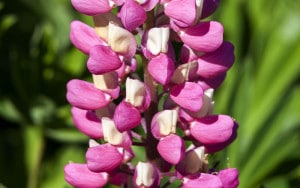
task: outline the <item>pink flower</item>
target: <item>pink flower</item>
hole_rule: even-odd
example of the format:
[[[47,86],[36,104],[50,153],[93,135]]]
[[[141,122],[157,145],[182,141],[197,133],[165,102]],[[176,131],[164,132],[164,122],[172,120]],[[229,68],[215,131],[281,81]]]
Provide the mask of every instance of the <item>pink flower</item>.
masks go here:
[[[216,176],[211,174],[201,173],[198,178],[192,179],[185,178],[183,184],[182,188],[197,188],[201,187],[210,188],[223,188],[222,183],[218,177]]]
[[[80,12],[81,13],[88,15],[95,15],[108,12],[112,10],[113,6],[113,4],[111,0],[71,0],[72,4],[76,10]]]
[[[220,179],[223,185],[223,188],[237,188],[239,184],[238,174],[239,176],[239,174],[237,169],[233,168],[227,168],[229,169],[224,169],[219,171],[217,175]]]

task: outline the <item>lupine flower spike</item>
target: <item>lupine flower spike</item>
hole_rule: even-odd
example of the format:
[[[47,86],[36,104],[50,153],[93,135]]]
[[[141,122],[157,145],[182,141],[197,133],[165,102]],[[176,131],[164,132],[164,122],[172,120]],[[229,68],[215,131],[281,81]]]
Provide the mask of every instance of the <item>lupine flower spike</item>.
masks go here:
[[[217,9],[220,0],[71,0],[71,4],[79,12],[91,17],[95,25],[88,25],[78,20],[74,21],[70,24],[70,40],[77,49],[87,55],[86,69],[91,73],[90,81],[82,80],[74,78],[67,83],[67,90],[66,97],[71,106],[72,119],[76,128],[90,138],[85,157],[86,163],[68,163],[64,169],[66,181],[75,187],[84,188],[98,188],[110,184],[118,186],[144,188],[166,187],[175,184],[187,188],[207,187],[222,188],[235,188],[239,185],[238,170],[234,168],[219,169],[210,162],[209,155],[222,150],[234,141],[237,136],[238,123],[230,116],[223,114],[214,114],[213,109],[215,103],[213,99],[213,93],[222,83],[234,62],[234,47],[230,42],[222,40],[224,29],[221,23],[206,19]],[[145,152],[145,158],[139,159],[135,154],[132,146],[138,147]]]

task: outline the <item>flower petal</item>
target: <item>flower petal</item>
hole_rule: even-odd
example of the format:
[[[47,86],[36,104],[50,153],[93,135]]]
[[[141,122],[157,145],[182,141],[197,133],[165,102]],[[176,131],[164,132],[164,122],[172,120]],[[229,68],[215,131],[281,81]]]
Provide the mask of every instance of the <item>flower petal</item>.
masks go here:
[[[174,135],[176,132],[176,128],[178,116],[178,111],[176,110],[162,110],[164,111],[157,112],[153,117],[151,123],[151,131],[154,137],[158,139],[159,139],[173,133]]]
[[[96,172],[108,172],[114,169],[119,166],[122,162],[123,158],[123,155],[119,152],[117,148],[108,143],[106,144],[100,145],[92,147],[89,147],[86,153],[87,166],[91,171]]]
[[[190,82],[185,82],[185,83],[175,86],[171,89],[170,94],[171,99],[175,102],[180,106],[194,112],[198,111],[201,109],[203,101],[203,91],[200,85],[196,83]]]
[[[96,88],[92,83],[81,80],[75,79],[71,80],[67,83],[67,92],[66,97],[69,103],[73,106],[80,108],[89,110],[93,110],[104,107],[110,102],[110,96],[107,94]]]
[[[118,14],[118,18],[119,16],[124,26],[127,30],[131,32],[137,28],[139,26],[145,22],[147,16],[145,11],[136,1],[132,0],[126,0],[124,4],[121,8],[120,12]]]
[[[167,136],[162,138],[161,138],[157,146],[157,149],[162,158],[168,162],[172,164],[177,164],[180,162],[184,155],[185,149],[185,145],[183,139],[179,136],[175,134],[171,134]]]
[[[197,74],[204,78],[208,78],[215,77],[223,73],[224,73],[233,65],[234,61],[234,48],[232,44],[228,42],[223,42],[223,44],[216,50],[212,52],[206,54],[198,58],[198,67]]]
[[[73,121],[77,129],[78,129],[83,133],[92,138],[98,139],[103,138],[103,135],[101,122],[99,118],[97,116],[95,112],[87,110],[79,109],[81,108],[72,107],[71,112]]]
[[[141,118],[140,112],[134,107],[130,104],[124,101],[122,101],[117,107],[115,111],[113,119],[117,128],[120,132],[126,131],[131,129],[134,128],[140,124]]]
[[[210,52],[215,50],[222,44],[223,40],[223,26],[218,22],[214,21],[211,21],[207,22],[202,22],[194,26],[190,27],[187,28],[180,32],[179,35],[182,41],[193,49],[199,51],[206,52]]]
[[[235,123],[233,119],[229,116],[225,115],[209,115],[195,121],[191,123],[190,130],[193,137],[203,144],[214,144],[226,142],[234,133],[234,129]]]
[[[203,7],[201,15],[201,19],[205,18],[209,16],[218,8],[220,0],[204,0],[203,5]]]
[[[104,92],[109,94],[113,99],[119,98],[120,88],[118,80],[118,76],[116,72],[110,72],[108,73],[107,73],[99,75],[92,75],[93,77],[93,81],[96,88],[99,89]]]
[[[112,10],[113,4],[108,0],[71,0],[71,2],[74,8],[79,12],[83,14],[90,15],[95,15],[108,12]]]
[[[108,173],[104,172],[99,173],[93,172],[88,169],[86,164],[70,163],[64,167],[65,179],[69,184],[78,188],[87,188],[85,187],[94,188],[99,188],[104,186],[108,181]]]
[[[108,46],[98,45],[92,47],[89,54],[89,58],[87,62],[87,67],[89,71],[93,74],[102,74],[113,71],[121,67],[122,65],[122,63],[120,59],[116,53]]]
[[[79,21],[72,21],[70,27],[70,39],[74,46],[83,52],[83,53],[88,54],[91,48],[96,45],[108,45],[98,36],[93,28]]]
[[[194,0],[173,0],[166,4],[164,13],[169,17],[180,27],[187,27],[192,26],[195,21],[197,12],[196,5],[196,1]]]
[[[148,70],[151,75],[154,79],[156,81],[163,85],[166,85],[170,80],[173,74],[175,67],[173,60],[163,53],[160,54],[160,55],[150,60],[149,64],[148,65]]]
[[[136,166],[135,172],[134,173],[134,177],[133,177],[135,185],[138,187],[153,188],[158,187],[160,181],[160,177],[159,176],[158,171],[151,163],[139,162],[138,163]]]

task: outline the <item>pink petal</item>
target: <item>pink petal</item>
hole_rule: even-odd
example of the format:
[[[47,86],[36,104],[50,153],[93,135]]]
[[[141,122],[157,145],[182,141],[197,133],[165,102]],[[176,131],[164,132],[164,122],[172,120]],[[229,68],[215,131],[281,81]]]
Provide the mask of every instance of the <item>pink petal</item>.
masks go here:
[[[141,120],[141,116],[139,110],[138,110],[130,104],[124,101],[122,101],[117,107],[115,111],[113,119],[117,128],[120,132],[126,131],[131,129],[134,128],[139,125]]]
[[[86,153],[87,166],[91,171],[96,172],[108,172],[116,168],[121,164],[123,159],[123,155],[119,152],[117,148],[109,144],[102,144],[104,145],[100,145],[88,148],[87,152]]]
[[[205,18],[209,16],[218,8],[220,0],[204,0],[203,5],[202,11],[201,14],[201,19]]]
[[[103,74],[117,69],[121,67],[122,63],[118,56],[109,46],[97,45],[92,47],[89,54],[89,58],[87,62],[87,66],[89,70],[92,74]]]
[[[194,61],[198,59],[200,55],[204,54],[202,52],[198,52],[192,49],[188,46],[185,44],[183,44],[183,45],[180,52],[181,52],[180,55],[180,60],[184,63],[186,63]]]
[[[64,167],[65,179],[69,184],[78,188],[88,188],[86,187],[93,188],[100,188],[104,186],[107,183],[108,179],[108,174],[105,172],[97,173],[93,172],[88,169],[86,164],[70,163]]]
[[[70,80],[67,84],[67,92],[66,97],[69,103],[73,106],[80,108],[89,110],[93,110],[104,107],[109,104],[110,100],[110,96],[109,95],[104,93],[100,90],[96,88],[93,84],[82,80],[74,79]]]
[[[223,188],[237,188],[239,184],[239,178],[238,180],[239,173],[237,169],[233,168],[229,168],[227,169],[226,169],[219,171],[218,175],[217,175],[220,179],[223,185]]]
[[[126,0],[119,13],[118,16],[121,20],[124,26],[127,30],[131,32],[137,28],[139,26],[145,22],[146,18],[146,13],[145,11],[136,1],[132,0]]]
[[[206,153],[214,153],[224,149],[225,148],[230,144],[236,139],[237,135],[238,124],[235,121],[234,123],[234,127],[233,125],[232,132],[233,132],[231,136],[225,141],[220,143],[212,144],[202,144],[206,147],[205,148]]]
[[[72,115],[73,121],[77,129],[78,129],[83,133],[92,138],[98,139],[103,138],[102,126],[100,120],[95,113],[95,112],[87,110],[79,109],[81,108],[72,107],[71,111]]]
[[[90,49],[95,45],[106,45],[106,43],[98,36],[93,28],[79,21],[72,21],[70,27],[70,39],[74,46],[86,54],[89,54]]]
[[[194,112],[197,111],[199,111],[202,106],[203,101],[202,100],[203,95],[203,91],[200,85],[196,83],[190,82],[185,82],[185,83],[175,86],[171,89],[170,93],[171,99],[175,102],[180,106]]]
[[[221,143],[225,142],[232,136],[235,124],[234,120],[229,116],[225,115],[209,115],[195,121],[191,123],[190,130],[193,137],[203,144],[214,144]]]
[[[89,15],[91,16],[99,14],[108,12],[112,10],[112,4],[111,6],[109,0],[71,0],[71,2],[74,8],[79,12],[83,14]]]
[[[216,50],[222,44],[223,40],[223,26],[218,22],[214,21],[210,21],[208,22],[202,22],[192,27],[189,27],[181,31],[179,35],[182,41],[193,49],[199,51],[206,52],[210,52]]]
[[[215,77],[223,73],[224,73],[233,65],[234,61],[234,48],[232,44],[228,42],[223,42],[223,44],[215,51],[206,54],[198,58],[198,67],[197,74],[204,78],[208,78]]]
[[[210,174],[202,173],[201,172],[200,177],[193,179],[186,179],[184,180],[182,188],[197,188],[201,187],[210,188],[223,188],[220,180],[217,176]]]
[[[158,82],[163,85],[166,85],[170,80],[173,74],[175,67],[173,60],[170,58],[165,54],[161,53],[160,55],[150,60],[149,64],[148,65],[148,70],[152,77]]]
[[[195,0],[171,0],[165,7],[165,14],[171,19],[180,27],[187,27],[192,26],[196,18],[196,4]]]
[[[157,149],[163,159],[172,164],[175,164],[179,163],[182,158],[183,158],[185,150],[185,145],[183,140],[180,136],[173,134],[168,135],[168,136],[161,138],[157,146]]]

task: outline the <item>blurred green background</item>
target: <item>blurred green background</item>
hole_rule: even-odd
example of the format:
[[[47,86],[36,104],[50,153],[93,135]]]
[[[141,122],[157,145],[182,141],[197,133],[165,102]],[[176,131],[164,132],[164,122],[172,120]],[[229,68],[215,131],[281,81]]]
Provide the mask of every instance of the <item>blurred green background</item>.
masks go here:
[[[69,41],[69,25],[72,19],[80,19],[89,24],[91,18],[83,17],[74,11],[69,0],[1,0],[0,5],[0,78],[0,188],[19,188],[23,187],[32,188],[53,188],[68,187],[64,180],[63,173],[63,166],[70,160],[77,162],[83,162],[88,138],[79,133],[74,127],[70,117],[70,107],[65,98],[66,90],[65,86],[67,81],[73,78],[86,78],[90,75],[86,70],[85,65],[86,57],[72,46]],[[221,0],[221,5],[216,13],[212,18],[221,21],[225,29],[225,39],[235,44],[236,63],[229,72],[226,80],[216,92],[215,99],[215,113],[223,113],[232,115],[240,124],[238,138],[230,148],[213,156],[217,160],[221,160],[219,167],[237,167],[240,171],[240,188],[252,188],[256,187],[277,188],[299,187],[300,183],[300,27],[300,1],[290,0],[281,1],[243,0]]]

